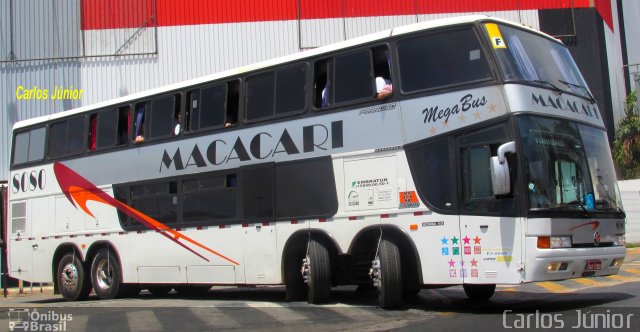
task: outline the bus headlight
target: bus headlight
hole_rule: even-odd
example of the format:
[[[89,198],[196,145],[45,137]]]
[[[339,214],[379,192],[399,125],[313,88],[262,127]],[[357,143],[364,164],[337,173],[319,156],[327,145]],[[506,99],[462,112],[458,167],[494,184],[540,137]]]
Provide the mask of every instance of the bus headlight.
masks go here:
[[[625,246],[626,244],[626,242],[625,235],[617,235],[615,236],[614,237],[614,243],[613,241],[614,246]]]
[[[558,236],[550,237],[546,236],[538,237],[537,246],[539,249],[570,248],[572,247],[572,241],[570,236]]]

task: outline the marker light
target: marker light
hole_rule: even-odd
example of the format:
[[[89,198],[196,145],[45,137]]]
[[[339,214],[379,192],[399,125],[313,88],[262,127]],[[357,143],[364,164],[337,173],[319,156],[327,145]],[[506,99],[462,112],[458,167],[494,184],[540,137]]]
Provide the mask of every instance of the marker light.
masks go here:
[[[554,237],[542,236],[538,237],[537,246],[539,249],[560,248],[572,248],[572,243],[570,236],[562,236]]]

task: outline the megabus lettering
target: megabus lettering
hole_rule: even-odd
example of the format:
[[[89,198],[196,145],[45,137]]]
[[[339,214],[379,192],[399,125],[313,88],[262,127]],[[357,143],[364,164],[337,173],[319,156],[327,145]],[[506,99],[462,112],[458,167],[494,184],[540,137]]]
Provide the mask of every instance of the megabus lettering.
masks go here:
[[[329,150],[343,147],[343,121],[333,121],[330,125],[316,124],[302,127],[302,137],[297,142],[286,128],[277,135],[267,132],[260,132],[256,134],[248,141],[243,141],[239,136],[231,140],[215,139],[203,150],[196,143],[187,157],[182,157],[184,152],[178,148],[171,154],[165,149],[160,164],[159,172],[170,169],[183,170],[193,167],[219,166],[234,161],[244,162],[251,160],[263,160],[271,158],[279,154],[293,155],[312,152],[319,150]]]
[[[532,104],[540,106],[547,108],[551,108],[557,110],[569,111],[578,114],[582,114],[588,117],[599,119],[598,111],[594,108],[588,105],[582,104],[578,105],[577,101],[570,101],[563,98],[559,96],[554,98],[554,97],[547,95],[546,97],[540,94],[538,95],[532,93]]]

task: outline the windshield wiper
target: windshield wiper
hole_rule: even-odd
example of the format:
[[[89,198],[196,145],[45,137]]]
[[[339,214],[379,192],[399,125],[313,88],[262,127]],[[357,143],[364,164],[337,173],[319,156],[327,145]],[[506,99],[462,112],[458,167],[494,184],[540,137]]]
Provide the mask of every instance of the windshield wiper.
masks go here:
[[[561,94],[564,92],[566,92],[562,89],[561,89],[555,85],[548,81],[542,80],[531,80],[527,82],[532,82],[541,84],[549,86],[555,91]]]
[[[576,84],[572,83],[562,80],[557,80],[560,82],[570,87],[575,87],[581,89],[586,92],[591,103],[593,104],[597,103],[596,102],[594,98],[587,88],[581,85]]]
[[[580,207],[583,211],[587,217],[591,218],[590,214],[584,205],[580,200],[576,200],[566,204],[558,206],[543,208],[537,209],[535,209],[539,211],[542,210],[546,210],[550,211],[561,210],[570,207]]]

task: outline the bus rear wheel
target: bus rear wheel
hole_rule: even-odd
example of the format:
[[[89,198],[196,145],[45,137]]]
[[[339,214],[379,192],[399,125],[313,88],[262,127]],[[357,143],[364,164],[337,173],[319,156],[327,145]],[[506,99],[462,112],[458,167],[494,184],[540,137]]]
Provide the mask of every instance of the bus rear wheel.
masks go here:
[[[316,304],[328,301],[330,295],[331,287],[330,255],[327,249],[323,244],[312,239],[309,243],[306,257],[303,260],[302,273],[304,282],[307,284],[308,303]]]
[[[117,258],[111,250],[107,248],[102,248],[93,259],[91,271],[91,279],[94,291],[100,299],[112,299],[122,297],[126,292],[126,285],[122,283],[122,277],[121,268]]]
[[[381,308],[386,309],[396,308],[400,306],[402,302],[403,287],[402,280],[400,251],[397,245],[391,241],[383,238],[380,243],[378,253],[373,262],[370,274],[373,280],[373,284],[377,288],[378,294],[378,303]]]
[[[88,296],[91,289],[90,285],[90,281],[86,273],[84,266],[78,257],[73,253],[66,253],[61,259],[58,264],[56,278],[60,292],[65,300],[70,301],[85,300]]]
[[[492,297],[494,293],[496,288],[496,284],[463,284],[463,288],[467,297],[473,300],[483,301],[487,300]]]

